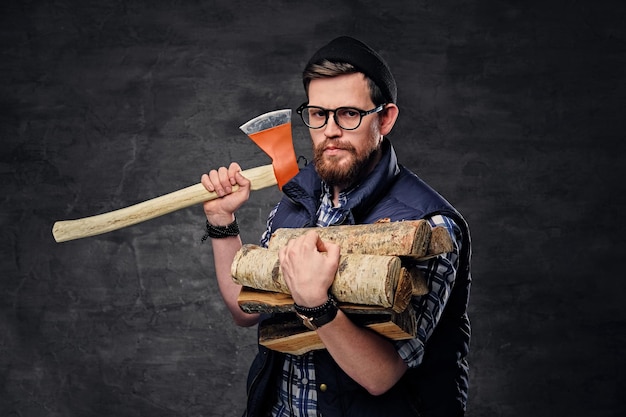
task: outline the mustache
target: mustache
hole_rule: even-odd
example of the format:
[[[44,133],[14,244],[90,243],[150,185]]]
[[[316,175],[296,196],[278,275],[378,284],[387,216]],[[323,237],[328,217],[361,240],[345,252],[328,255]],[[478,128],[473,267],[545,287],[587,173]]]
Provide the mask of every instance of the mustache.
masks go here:
[[[326,139],[316,147],[317,151],[321,152],[327,148],[330,147],[337,149],[343,150],[354,151],[355,147],[348,142],[342,142],[337,139]]]

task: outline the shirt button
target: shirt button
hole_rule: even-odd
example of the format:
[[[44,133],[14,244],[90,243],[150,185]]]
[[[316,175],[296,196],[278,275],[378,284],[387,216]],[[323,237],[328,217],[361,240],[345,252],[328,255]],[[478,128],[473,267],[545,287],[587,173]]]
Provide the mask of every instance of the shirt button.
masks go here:
[[[309,383],[307,382],[309,382],[307,378],[302,378],[301,381],[302,384],[305,385]]]
[[[319,388],[321,392],[326,392],[328,388],[326,384],[323,383],[319,385]]]

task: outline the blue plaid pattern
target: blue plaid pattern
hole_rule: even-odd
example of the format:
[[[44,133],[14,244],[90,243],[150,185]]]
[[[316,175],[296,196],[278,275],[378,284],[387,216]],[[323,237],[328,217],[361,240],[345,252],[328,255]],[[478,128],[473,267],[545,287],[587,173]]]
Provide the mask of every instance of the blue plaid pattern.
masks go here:
[[[443,310],[451,292],[458,266],[461,237],[461,231],[454,221],[447,217],[437,215],[427,219],[432,227],[439,226],[445,227],[453,238],[455,245],[454,251],[417,264],[418,268],[423,272],[429,286],[429,291],[426,295],[412,298],[412,304],[417,314],[417,338],[395,342],[396,350],[409,367],[417,367],[422,361],[424,350],[424,345],[432,333],[441,316]]]
[[[317,410],[317,396],[314,365],[313,359],[314,351],[301,356],[287,355],[283,364],[282,375],[278,392],[278,398],[271,411],[271,416],[282,417],[315,417],[318,415]]]

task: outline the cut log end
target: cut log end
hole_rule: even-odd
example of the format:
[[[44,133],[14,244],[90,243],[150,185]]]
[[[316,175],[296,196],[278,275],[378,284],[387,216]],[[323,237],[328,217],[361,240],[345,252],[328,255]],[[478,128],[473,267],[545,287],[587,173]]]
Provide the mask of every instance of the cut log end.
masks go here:
[[[437,226],[432,229],[427,254],[430,255],[435,255],[452,252],[454,249],[454,243],[449,233],[445,227],[441,226]]]
[[[395,296],[392,308],[395,312],[399,313],[405,310],[409,306],[411,299],[413,295],[413,282],[408,270],[402,266],[401,271],[399,276],[398,283],[396,287]]]
[[[408,272],[412,286],[412,296],[421,296],[427,294],[429,290],[428,284],[423,274],[417,267],[413,266],[408,268]]]

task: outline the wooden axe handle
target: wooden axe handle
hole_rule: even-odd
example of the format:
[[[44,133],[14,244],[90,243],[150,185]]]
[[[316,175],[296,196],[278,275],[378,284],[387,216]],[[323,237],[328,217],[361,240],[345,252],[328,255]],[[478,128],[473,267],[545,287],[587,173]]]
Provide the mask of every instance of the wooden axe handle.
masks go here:
[[[217,193],[209,192],[199,183],[183,189],[127,207],[113,211],[85,218],[55,222],[52,231],[55,241],[62,242],[97,235],[116,230],[142,222],[197,204],[218,198]],[[272,164],[262,166],[242,171],[242,175],[251,181],[251,189],[256,190],[269,187],[277,184]]]

